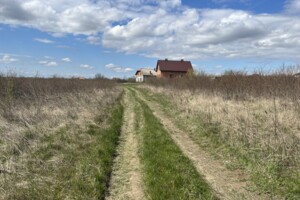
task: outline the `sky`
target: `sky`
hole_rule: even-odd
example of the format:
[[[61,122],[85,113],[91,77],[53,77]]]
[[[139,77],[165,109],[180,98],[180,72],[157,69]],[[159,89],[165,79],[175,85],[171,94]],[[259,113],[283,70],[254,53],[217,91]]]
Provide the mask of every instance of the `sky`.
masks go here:
[[[7,73],[14,72],[21,76],[37,76],[50,77],[54,75],[65,77],[93,77],[97,74],[101,74],[109,78],[117,77],[122,78],[132,77],[138,69],[146,67],[155,68],[158,59],[164,59],[177,60],[182,59],[191,61],[195,70],[213,74],[220,74],[227,70],[242,70],[250,73],[256,70],[271,71],[284,66],[296,66],[300,64],[300,0],[46,0],[0,0],[0,73]]]

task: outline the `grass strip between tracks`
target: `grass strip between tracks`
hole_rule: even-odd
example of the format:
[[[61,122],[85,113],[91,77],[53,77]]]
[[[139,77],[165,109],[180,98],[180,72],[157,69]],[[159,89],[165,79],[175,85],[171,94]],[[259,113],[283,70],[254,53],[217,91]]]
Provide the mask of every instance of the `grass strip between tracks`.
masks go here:
[[[202,176],[198,174],[191,161],[185,156],[183,154],[179,147],[175,144],[170,136],[159,121],[152,113],[149,107],[142,100],[138,100],[142,107],[145,120],[145,125],[142,130],[143,140],[141,155],[142,162],[144,165],[144,180],[145,182],[147,195],[149,195],[151,199],[217,199],[215,196],[213,191]]]

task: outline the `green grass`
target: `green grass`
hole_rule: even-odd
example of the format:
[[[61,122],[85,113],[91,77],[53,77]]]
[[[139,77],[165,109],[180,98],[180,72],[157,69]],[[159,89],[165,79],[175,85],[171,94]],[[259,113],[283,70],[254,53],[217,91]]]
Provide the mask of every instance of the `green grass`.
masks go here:
[[[141,130],[142,137],[141,160],[143,164],[144,180],[146,188],[146,192],[150,199],[193,199],[217,199],[214,195],[213,191],[202,176],[199,175],[192,163],[187,157],[185,157],[180,149],[173,141],[168,133],[163,127],[163,126],[159,121],[152,113],[150,109],[143,101],[139,100],[145,120],[145,125]]]
[[[142,96],[146,96],[148,101],[149,100],[154,101],[159,103],[164,110],[173,110],[174,112],[174,104],[169,99],[166,95],[161,94],[157,93],[154,94],[154,93],[146,89],[142,88],[135,87],[135,89],[136,89],[144,95]]]
[[[100,124],[87,125],[87,131],[74,124],[70,124],[62,128],[54,134],[48,135],[43,137],[36,151],[26,160],[27,164],[27,169],[21,169],[20,174],[14,174],[14,180],[7,183],[6,190],[15,190],[14,192],[10,192],[9,199],[18,199],[22,200],[31,199],[104,199],[107,190],[115,154],[115,149],[118,144],[119,136],[121,131],[123,112],[123,107],[119,101],[107,114],[109,128],[102,128]],[[16,189],[13,186],[14,182],[20,184]],[[32,138],[30,134],[26,133],[26,137]],[[22,180],[22,182],[17,182],[17,180]]]
[[[107,190],[111,172],[112,172],[113,159],[115,155],[116,148],[118,144],[119,137],[121,132],[122,121],[123,115],[123,107],[120,103],[113,113],[112,116],[112,122],[111,127],[104,132],[98,140],[99,144],[100,144],[98,150],[98,155],[100,158],[100,166],[103,170],[101,172],[97,174],[96,179],[98,183],[98,187],[100,192],[99,199],[104,199],[106,190]]]

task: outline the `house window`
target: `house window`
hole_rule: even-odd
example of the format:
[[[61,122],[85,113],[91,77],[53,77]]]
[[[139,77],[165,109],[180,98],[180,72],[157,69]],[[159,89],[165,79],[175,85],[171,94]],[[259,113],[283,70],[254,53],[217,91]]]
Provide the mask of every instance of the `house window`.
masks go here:
[[[169,77],[172,78],[174,77],[174,74],[170,74]]]

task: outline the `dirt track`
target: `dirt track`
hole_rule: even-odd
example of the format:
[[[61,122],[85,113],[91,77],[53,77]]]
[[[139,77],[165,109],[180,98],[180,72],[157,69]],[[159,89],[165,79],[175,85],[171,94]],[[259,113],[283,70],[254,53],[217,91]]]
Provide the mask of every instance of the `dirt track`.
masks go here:
[[[183,131],[176,126],[174,120],[161,111],[161,108],[159,102],[150,101],[137,89],[131,88],[136,92],[137,100],[132,91],[126,88],[124,98],[124,106],[125,108],[124,119],[120,144],[118,150],[117,149],[118,154],[115,160],[110,187],[109,194],[107,198],[111,200],[116,199],[147,199],[143,191],[142,176],[142,166],[139,159],[138,151],[140,142],[136,128],[137,117],[143,117],[134,112],[135,108],[138,104],[138,99],[142,100],[149,106],[155,116],[159,119],[174,141],[180,148],[185,155],[193,162],[198,172],[204,176],[207,181],[212,187],[217,195],[221,199],[271,199],[265,196],[262,196],[247,190],[247,181],[248,177],[246,173],[240,170],[232,171],[227,169],[221,161],[215,159],[208,153],[202,150],[197,143],[190,138],[189,134]]]
[[[264,196],[251,192],[247,190],[247,180],[248,176],[244,171],[238,170],[232,171],[227,169],[225,165],[221,162],[215,159],[208,153],[202,150],[189,136],[189,134],[179,129],[175,124],[173,120],[163,113],[159,103],[152,101],[148,101],[145,96],[141,95],[143,94],[137,90],[135,90],[139,98],[143,100],[150,108],[153,112],[153,113],[161,122],[168,131],[174,141],[181,149],[186,156],[191,160],[192,160],[199,173],[203,175],[213,188],[220,199],[226,199],[230,200],[235,199],[239,200],[242,199],[247,199],[251,200],[256,199],[269,199],[269,197]]]

